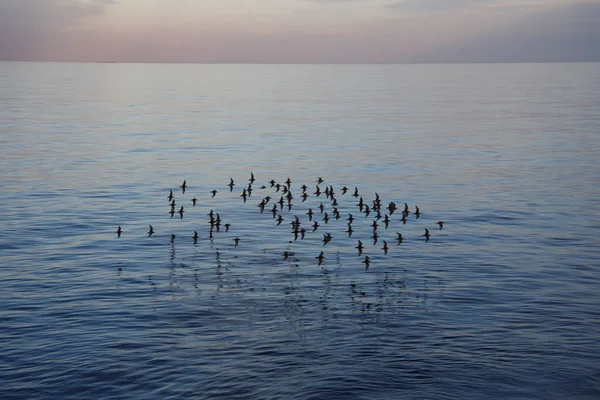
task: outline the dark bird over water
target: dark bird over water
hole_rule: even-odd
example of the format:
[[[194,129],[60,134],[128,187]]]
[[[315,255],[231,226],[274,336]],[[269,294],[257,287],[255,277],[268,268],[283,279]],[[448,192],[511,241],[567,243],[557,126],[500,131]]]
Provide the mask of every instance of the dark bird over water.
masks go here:
[[[234,181],[230,176],[230,184],[229,182],[228,186],[230,189],[230,193],[233,189],[233,186],[235,186]]]
[[[422,236],[426,238],[426,242],[428,242],[430,237],[430,235],[429,230],[425,228],[425,232]]]
[[[313,231],[311,232],[315,232],[319,226],[318,222],[316,221],[315,220],[313,224],[312,227],[313,225]]]
[[[237,238],[234,238],[235,247],[237,247],[239,243],[240,239],[236,237]]]
[[[403,241],[403,237],[401,233],[397,233],[397,239],[396,237],[397,243],[397,245],[400,245]]]
[[[251,176],[249,180],[249,181],[251,184],[254,183],[255,179],[253,172],[251,172]]]
[[[120,238],[122,231],[121,226],[118,226],[117,231],[114,232],[116,233],[118,238]]]
[[[358,256],[361,256],[362,254],[363,249],[363,245],[361,241],[362,240],[358,240],[358,246],[354,247],[357,249],[358,249]]]
[[[383,245],[382,250],[384,250],[384,254],[387,255],[389,248],[386,241],[384,239],[383,241]]]
[[[187,187],[186,180],[184,180],[182,185],[180,187],[182,190],[182,194],[185,194],[185,191]]]
[[[169,193],[168,200],[171,201],[172,201],[174,197],[173,192],[174,191],[170,190],[170,195]]]
[[[370,264],[370,260],[368,256],[366,255],[363,261],[363,262],[365,265],[365,270],[368,270]]]
[[[148,234],[149,237],[153,235],[154,231],[152,225],[149,225],[149,229]]]
[[[212,193],[212,198],[214,198],[217,192],[218,191],[213,189],[213,190],[209,192]]]
[[[324,253],[322,250],[319,255],[320,256],[315,257],[318,261],[318,266],[322,265],[324,257]]]
[[[197,198],[194,197],[191,201],[192,201],[193,205],[194,208],[197,202]]]
[[[437,225],[439,225],[439,230],[442,230],[443,228],[444,223],[443,221],[439,221],[438,220]]]

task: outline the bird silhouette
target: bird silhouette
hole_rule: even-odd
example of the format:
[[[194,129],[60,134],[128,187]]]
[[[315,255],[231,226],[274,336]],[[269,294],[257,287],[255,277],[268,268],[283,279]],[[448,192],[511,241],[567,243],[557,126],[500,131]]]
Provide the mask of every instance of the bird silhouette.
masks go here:
[[[370,264],[370,260],[368,255],[365,255],[365,257],[363,261],[362,261],[365,265],[365,271],[368,270]]]
[[[384,250],[384,254],[387,255],[389,248],[387,243],[384,239],[383,241],[383,245],[382,250]]]
[[[318,266],[322,265],[324,257],[324,253],[322,250],[319,255],[320,256],[315,257],[318,261]]]
[[[428,242],[430,237],[430,235],[429,230],[425,228],[425,232],[422,236],[426,238],[426,242]]]

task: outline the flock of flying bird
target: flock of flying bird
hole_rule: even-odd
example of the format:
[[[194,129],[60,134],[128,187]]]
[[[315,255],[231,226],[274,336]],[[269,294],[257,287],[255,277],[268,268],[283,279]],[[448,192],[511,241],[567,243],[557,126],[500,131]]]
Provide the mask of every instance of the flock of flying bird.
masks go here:
[[[309,223],[308,228],[304,227],[298,215],[294,215],[293,219],[290,223],[294,240],[303,240],[306,234],[314,232],[320,227],[325,226],[320,224],[316,217],[317,212],[321,214],[320,222],[325,225],[332,219],[339,220],[341,216],[338,209],[339,205],[333,185],[323,185],[324,179],[320,177],[316,181],[315,190],[312,194],[317,198],[324,195],[326,205],[321,202],[316,212],[309,208],[306,213]],[[357,200],[358,212],[366,217],[373,214],[372,233],[373,246],[377,244],[379,236],[377,229],[382,224],[387,231],[392,216],[397,209],[396,203],[390,202],[384,209],[379,195],[375,192],[375,198],[370,206],[361,196],[356,186],[353,191],[345,185],[341,190],[342,197],[348,194]],[[271,203],[270,212],[278,227],[284,221],[283,214],[284,206],[290,213],[294,205],[292,201],[294,197],[291,189],[292,180],[288,179],[282,184],[272,180],[268,184],[281,196],[277,202],[270,195],[262,197],[257,206],[262,214],[267,209],[267,205]],[[227,233],[232,225],[228,223],[223,224],[220,215],[212,210],[208,213],[210,227],[209,238],[213,239],[213,233],[219,232],[223,226]],[[240,196],[245,204],[255,190],[255,175],[251,173],[248,185],[244,185]],[[171,218],[177,213],[182,220],[185,210],[182,204],[177,212],[175,197],[171,189],[168,197]],[[352,225],[355,219],[352,213],[348,213],[346,234],[350,237],[354,231]],[[404,207],[399,221],[406,225],[407,217],[411,214],[408,204],[404,202]],[[307,185],[302,185],[300,198],[303,204],[310,196]],[[334,237],[329,233],[325,233],[322,240],[324,248]],[[325,258],[324,251],[320,251],[319,255],[315,257],[320,267],[323,263]],[[358,240],[357,245],[358,257],[362,256],[364,247],[362,241]],[[386,256],[390,248],[386,240],[382,240],[383,245],[381,249]],[[404,239],[402,233],[396,232],[396,239],[397,245],[401,245]],[[371,262],[369,256],[365,255],[362,262],[367,270]],[[415,211],[411,213],[419,220],[421,213],[419,207],[415,205]],[[426,227],[423,236],[426,243],[432,235]],[[295,254],[290,251],[283,252],[283,261]],[[230,193],[236,185],[231,177],[228,186]],[[186,191],[187,185],[185,179],[180,187],[183,195]],[[192,238],[196,245],[200,236],[196,230]],[[115,232],[119,239],[123,231],[120,224]],[[155,232],[153,226],[149,224],[148,237],[152,236]],[[236,236],[233,240],[235,248],[240,242],[240,238]],[[195,197],[191,199],[192,207],[196,206],[198,199]],[[444,221],[437,221],[439,230],[443,229]],[[218,190],[211,190],[212,198],[217,195]],[[258,189],[267,189],[267,185],[261,185]],[[173,240],[175,235],[170,236]]]

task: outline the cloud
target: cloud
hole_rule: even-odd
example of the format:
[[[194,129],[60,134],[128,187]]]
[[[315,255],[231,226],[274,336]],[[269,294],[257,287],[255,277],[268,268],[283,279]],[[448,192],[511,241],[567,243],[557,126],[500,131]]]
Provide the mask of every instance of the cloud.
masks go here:
[[[67,41],[66,32],[77,26],[81,20],[102,14],[107,6],[119,3],[115,0],[4,0],[0,0],[0,60],[21,59],[33,59],[49,44]]]
[[[451,45],[437,46],[414,56],[415,61],[432,62],[543,62],[566,61],[600,61],[600,2],[584,2],[557,6],[532,9],[525,15],[517,15],[513,13],[505,13],[503,23],[496,27],[481,31],[460,42]]]
[[[480,5],[482,4],[498,2],[498,0],[406,0],[388,4],[386,8],[401,10],[401,11],[422,12],[434,12],[464,8],[473,5]]]
[[[352,63],[393,62],[494,62],[517,61],[600,61],[600,1],[574,0],[410,0],[288,0],[288,6],[297,1],[328,4],[332,7],[303,7],[300,15],[293,6],[277,15],[272,5],[251,12],[241,11],[208,14],[196,7],[196,0],[190,0],[187,16],[178,20],[172,0],[143,3],[122,1],[123,7],[103,15],[116,0],[0,0],[0,60],[86,60],[216,62],[329,62]],[[131,10],[142,11],[153,18],[129,18]],[[385,6],[393,5],[394,12]]]

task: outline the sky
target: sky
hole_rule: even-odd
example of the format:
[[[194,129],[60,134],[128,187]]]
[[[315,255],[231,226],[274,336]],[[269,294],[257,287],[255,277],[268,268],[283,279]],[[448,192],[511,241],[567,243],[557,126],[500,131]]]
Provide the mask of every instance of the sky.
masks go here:
[[[429,62],[521,62],[600,61],[600,0],[0,0],[0,60],[160,62],[309,63],[406,63]]]

